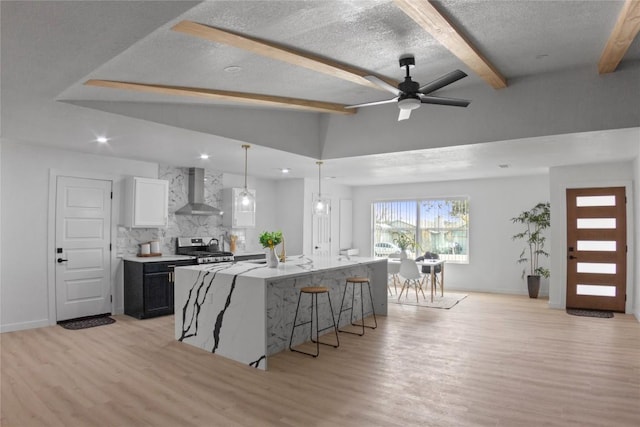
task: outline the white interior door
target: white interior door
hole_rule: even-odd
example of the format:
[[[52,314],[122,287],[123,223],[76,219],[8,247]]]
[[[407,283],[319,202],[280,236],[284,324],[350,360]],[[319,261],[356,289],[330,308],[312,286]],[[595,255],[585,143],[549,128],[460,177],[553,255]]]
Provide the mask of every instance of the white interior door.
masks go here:
[[[313,255],[324,256],[331,256],[331,206],[329,206],[329,215],[317,215],[313,214],[312,223],[312,241]],[[330,203],[328,199],[326,203]]]
[[[111,312],[110,228],[111,224],[111,181],[58,176],[57,180],[56,207],[56,241],[55,245],[56,275],[56,320],[59,321]]]

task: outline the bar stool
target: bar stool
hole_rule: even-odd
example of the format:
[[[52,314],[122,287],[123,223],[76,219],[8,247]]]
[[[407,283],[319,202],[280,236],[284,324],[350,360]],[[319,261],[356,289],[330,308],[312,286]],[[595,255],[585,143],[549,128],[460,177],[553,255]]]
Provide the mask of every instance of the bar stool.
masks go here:
[[[340,324],[340,320],[342,312],[351,311],[350,323],[354,326],[358,326],[362,327],[362,332],[358,333],[339,329],[337,331],[363,336],[365,332],[365,327],[372,329],[377,328],[377,321],[373,304],[373,300],[371,292],[370,282],[368,277],[349,277],[346,279],[345,288],[343,294],[338,321],[338,329]],[[370,298],[372,311],[374,319],[374,326],[364,325],[364,305],[363,284],[366,283],[368,287]],[[355,296],[355,284],[359,284],[360,286],[361,324],[353,323],[353,312]],[[344,302],[349,283],[352,285],[352,303],[350,307],[344,308]]]
[[[291,334],[289,349],[292,351],[316,357],[319,355],[319,344],[330,346],[335,348],[339,348],[339,342],[337,330],[328,288],[320,286],[313,286],[311,287],[305,287],[301,288],[299,296]],[[310,332],[310,337],[312,342],[316,343],[316,352],[315,354],[295,349],[291,346],[295,328],[311,323]],[[326,294],[329,302],[332,325],[322,329],[318,329],[319,324],[318,319],[318,294]],[[300,303],[303,294],[307,294],[311,295],[311,319],[308,321],[296,324]],[[330,328],[334,329],[337,344],[335,345],[328,343],[320,342],[319,337],[319,332]],[[315,309],[316,340],[313,339],[313,315]]]

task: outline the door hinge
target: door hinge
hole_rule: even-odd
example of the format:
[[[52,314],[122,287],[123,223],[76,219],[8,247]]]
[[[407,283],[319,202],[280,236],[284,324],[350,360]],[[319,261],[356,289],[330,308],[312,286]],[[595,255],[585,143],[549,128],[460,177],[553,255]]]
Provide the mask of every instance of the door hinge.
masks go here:
[[[112,303],[113,302],[113,298],[111,294],[110,296],[110,302]]]
[[[110,194],[110,198],[113,199],[113,190]]]
[[[110,242],[109,247],[109,251],[112,251],[112,245]]]

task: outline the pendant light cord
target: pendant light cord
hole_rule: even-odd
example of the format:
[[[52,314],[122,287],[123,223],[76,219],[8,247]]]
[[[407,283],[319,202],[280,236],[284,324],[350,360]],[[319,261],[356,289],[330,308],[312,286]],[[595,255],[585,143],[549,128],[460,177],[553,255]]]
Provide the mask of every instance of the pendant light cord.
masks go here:
[[[250,148],[250,145],[242,145],[242,149],[243,147],[245,150],[245,162],[244,181],[244,186],[245,192],[247,189],[247,172],[248,152],[248,148]]]
[[[321,161],[317,161],[318,169],[319,184],[318,187],[319,191],[318,192],[318,197],[320,200],[321,196],[321,165],[324,163]]]

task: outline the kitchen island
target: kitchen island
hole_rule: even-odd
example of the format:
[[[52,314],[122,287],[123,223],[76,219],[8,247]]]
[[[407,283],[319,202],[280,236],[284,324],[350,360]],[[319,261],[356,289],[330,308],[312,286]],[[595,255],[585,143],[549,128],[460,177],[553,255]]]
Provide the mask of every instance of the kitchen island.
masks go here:
[[[267,268],[263,261],[247,261],[179,267],[175,271],[175,339],[259,369],[267,369],[267,357],[288,348],[300,287],[321,285],[329,288],[336,323],[347,276],[366,276],[370,278],[376,315],[387,315],[387,259],[336,256],[332,257],[292,256],[275,268]],[[330,324],[328,303],[320,297],[320,326]],[[308,328],[296,328],[293,344],[297,345],[308,340]],[[370,314],[369,296],[365,286],[365,317]],[[306,314],[309,309],[309,301],[302,300],[300,310]],[[341,318],[341,326],[349,323],[349,311]],[[359,307],[359,286],[356,296],[356,307]],[[359,310],[354,310],[354,319],[359,319]]]

